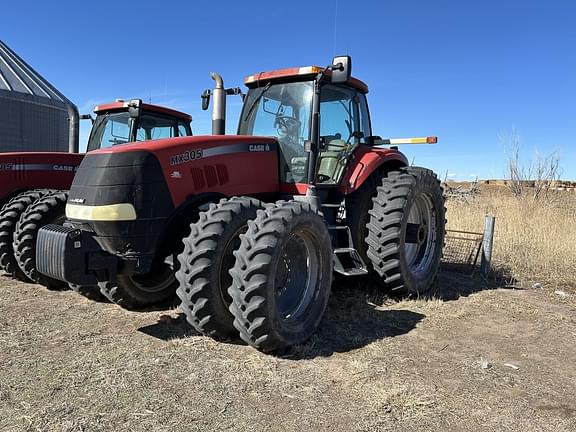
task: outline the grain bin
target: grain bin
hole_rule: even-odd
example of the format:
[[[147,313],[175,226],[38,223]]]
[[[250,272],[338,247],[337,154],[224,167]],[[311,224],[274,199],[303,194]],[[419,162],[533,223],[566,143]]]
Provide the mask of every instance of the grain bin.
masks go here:
[[[0,152],[47,151],[78,152],[78,112],[76,106],[60,92],[26,63],[4,43],[0,40]]]

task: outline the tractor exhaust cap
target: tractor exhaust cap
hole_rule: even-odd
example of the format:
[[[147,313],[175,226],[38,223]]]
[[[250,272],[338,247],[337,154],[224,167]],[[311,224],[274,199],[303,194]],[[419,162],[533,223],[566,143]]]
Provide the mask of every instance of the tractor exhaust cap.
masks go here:
[[[218,73],[212,72],[211,77],[215,82],[215,87],[212,93],[213,98],[212,125],[212,135],[225,135],[226,102],[226,90],[224,87],[223,79]],[[203,94],[203,101],[207,100]]]

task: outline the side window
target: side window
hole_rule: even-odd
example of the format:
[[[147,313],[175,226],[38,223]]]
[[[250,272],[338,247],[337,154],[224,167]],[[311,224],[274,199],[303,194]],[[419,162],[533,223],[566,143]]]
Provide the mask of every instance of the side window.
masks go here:
[[[178,127],[178,136],[182,137],[183,136],[187,136],[189,135],[187,125],[181,122],[179,122]]]
[[[145,114],[140,117],[136,134],[136,141],[153,140],[175,137],[176,135],[176,125],[174,120],[157,116],[147,115]]]
[[[354,92],[346,88],[328,85],[322,88],[320,107],[320,116],[321,120],[320,129],[320,134],[326,146],[330,146],[333,141],[343,142],[342,144],[352,143],[353,134],[357,120],[357,116],[355,115]],[[334,143],[337,145],[341,143]]]

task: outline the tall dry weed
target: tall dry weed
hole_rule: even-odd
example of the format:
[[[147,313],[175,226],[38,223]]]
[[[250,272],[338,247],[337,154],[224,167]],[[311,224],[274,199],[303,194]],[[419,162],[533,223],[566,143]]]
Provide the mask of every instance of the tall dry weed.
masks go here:
[[[466,230],[479,232],[483,230],[484,216],[490,214],[496,217],[493,257],[493,269],[502,274],[514,279],[523,286],[538,282],[551,287],[576,287],[576,194],[571,192],[559,192],[550,200],[535,201],[530,198],[516,199],[504,188],[486,187],[478,197],[467,203],[448,200],[447,205],[448,229]]]

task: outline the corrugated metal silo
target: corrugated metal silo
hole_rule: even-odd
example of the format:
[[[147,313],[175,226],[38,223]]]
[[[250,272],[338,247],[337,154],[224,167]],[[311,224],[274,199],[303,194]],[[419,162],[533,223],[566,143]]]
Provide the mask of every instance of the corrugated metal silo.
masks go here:
[[[0,152],[19,151],[76,151],[78,136],[78,113],[74,104],[35,71],[0,40]]]

